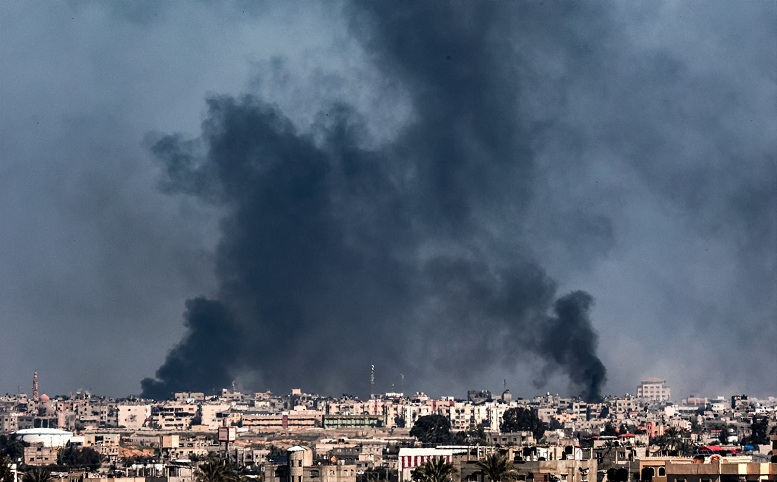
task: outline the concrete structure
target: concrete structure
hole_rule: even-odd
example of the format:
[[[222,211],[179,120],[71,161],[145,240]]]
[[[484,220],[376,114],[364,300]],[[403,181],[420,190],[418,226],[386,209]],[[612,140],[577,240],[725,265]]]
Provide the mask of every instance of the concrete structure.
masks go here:
[[[319,460],[314,466],[314,453],[309,447],[295,446],[288,449],[286,463],[265,463],[264,475],[266,482],[356,482],[356,466],[342,463],[326,464]]]
[[[197,415],[198,409],[197,405],[186,403],[171,403],[158,405],[152,408],[152,425],[162,430],[177,430],[182,431],[188,429],[191,424],[191,420]]]
[[[146,404],[130,405],[132,404],[124,404],[120,405],[117,405],[117,426],[133,430],[137,430],[141,428],[150,420],[151,414],[151,406]]]
[[[38,444],[47,447],[63,447],[68,443],[74,433],[62,430],[45,428],[33,428],[20,430],[14,433],[14,438],[29,444],[34,445]]]
[[[224,425],[224,419],[229,417],[230,404],[225,403],[209,403],[200,405],[201,425],[207,426],[211,430],[215,430]]]
[[[242,425],[250,431],[257,432],[268,432],[304,428],[319,427],[321,422],[321,417],[320,413],[309,413],[296,411],[289,412],[275,413],[246,413],[242,414]]]
[[[647,458],[640,461],[640,480],[647,482],[770,482],[777,480],[777,464],[753,462],[750,456],[735,456],[723,457],[715,455],[705,457],[687,458]]]
[[[659,401],[670,401],[671,393],[670,387],[666,386],[666,381],[659,378],[651,377],[642,380],[637,388],[637,398]]]
[[[549,460],[527,461],[512,465],[515,470],[514,480],[524,482],[589,482],[597,480],[597,461],[593,459],[586,460],[568,459],[561,460]],[[461,463],[461,482],[482,482],[482,475],[475,459]]]
[[[19,430],[19,422],[18,424],[19,413],[18,412],[7,410],[9,411],[0,411],[0,434],[10,433],[15,432]]]
[[[428,461],[432,459],[442,457],[446,463],[453,463],[455,454],[467,453],[467,447],[459,448],[400,448],[398,455],[398,474],[400,482],[411,480],[412,472],[417,468],[423,465]]]
[[[61,447],[53,446],[46,446],[40,443],[37,443],[32,445],[24,447],[24,464],[32,466],[45,466],[57,463],[57,455]]]
[[[328,429],[353,428],[373,428],[386,426],[383,416],[362,414],[364,415],[322,415],[322,424],[323,428]]]

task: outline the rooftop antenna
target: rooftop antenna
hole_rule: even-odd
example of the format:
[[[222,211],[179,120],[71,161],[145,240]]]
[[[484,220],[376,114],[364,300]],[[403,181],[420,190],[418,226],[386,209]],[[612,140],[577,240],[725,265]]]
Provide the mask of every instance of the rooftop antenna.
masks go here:
[[[401,391],[404,396],[405,389],[404,382],[405,379],[404,374],[400,374],[401,380]]]
[[[374,399],[375,372],[375,368],[374,364],[371,365],[370,380],[370,399]]]
[[[38,371],[34,371],[33,378],[32,394],[33,398],[34,401],[38,401],[39,397],[38,375]]]

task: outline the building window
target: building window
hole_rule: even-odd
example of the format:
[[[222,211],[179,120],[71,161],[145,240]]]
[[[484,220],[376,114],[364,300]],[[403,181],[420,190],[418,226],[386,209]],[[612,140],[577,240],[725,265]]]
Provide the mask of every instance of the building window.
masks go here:
[[[666,475],[666,472],[665,467],[659,467],[658,470],[658,476],[662,477]]]

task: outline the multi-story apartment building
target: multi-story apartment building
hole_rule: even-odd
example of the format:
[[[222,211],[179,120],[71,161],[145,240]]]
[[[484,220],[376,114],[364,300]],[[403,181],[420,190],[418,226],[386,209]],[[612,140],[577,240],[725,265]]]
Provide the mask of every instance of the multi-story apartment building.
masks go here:
[[[320,461],[314,464],[314,452],[308,447],[295,446],[288,449],[288,454],[284,461],[279,463],[268,462],[264,466],[264,480],[269,482],[356,482],[357,469],[355,465],[339,463],[331,464],[325,464]]]
[[[117,418],[117,426],[120,427],[132,430],[136,430],[142,428],[151,417],[151,405],[145,404],[119,404],[116,406]]]
[[[189,428],[191,424],[191,420],[195,417],[198,411],[198,406],[194,404],[175,402],[170,402],[157,405],[152,408],[152,425],[162,430],[184,430]]]
[[[666,384],[666,380],[654,377],[649,377],[641,381],[637,388],[637,398],[659,401],[669,401],[671,398],[671,390]]]
[[[226,403],[220,403],[212,402],[210,403],[205,403],[200,406],[201,424],[208,427],[209,429],[214,430],[223,424],[225,418],[229,419],[230,404]]]

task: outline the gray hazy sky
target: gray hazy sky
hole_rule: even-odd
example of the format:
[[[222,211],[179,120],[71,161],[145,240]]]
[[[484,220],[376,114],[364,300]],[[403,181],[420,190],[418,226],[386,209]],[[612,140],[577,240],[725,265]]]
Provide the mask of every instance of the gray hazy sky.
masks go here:
[[[0,392],[29,391],[33,369],[39,371],[42,390],[53,395],[81,388],[118,396],[140,392],[140,379],[153,375],[186,332],[182,317],[185,301],[200,295],[224,299],[229,277],[230,200],[212,203],[203,192],[166,184],[169,166],[153,145],[163,136],[177,133],[196,152],[215,163],[214,134],[200,125],[216,116],[205,100],[250,94],[283,115],[298,137],[321,147],[321,118],[344,104],[359,120],[358,148],[423,179],[425,158],[442,155],[429,128],[452,111],[461,160],[438,185],[459,187],[467,200],[448,199],[438,214],[415,206],[400,212],[439,231],[412,228],[411,265],[439,256],[466,259],[482,254],[487,271],[528,258],[557,283],[558,295],[584,289],[596,299],[590,314],[598,338],[598,354],[608,371],[604,393],[631,393],[642,376],[666,377],[675,395],[777,394],[777,98],[777,2],[602,2],[588,5],[529,2],[490,3],[481,10],[461,2],[377,11],[359,3],[201,2],[3,2],[0,11]],[[544,369],[536,354],[517,354],[456,377],[449,366],[416,370],[405,380],[405,390],[462,396],[468,388],[500,389],[503,378],[519,397],[546,391],[570,393],[566,373]],[[285,388],[263,386],[250,357],[226,368],[248,389]],[[386,365],[395,352],[377,356],[377,386],[386,390],[399,387],[399,370]],[[314,388],[350,389],[368,383],[368,355],[351,361],[366,367],[360,383],[323,383]],[[417,305],[412,314],[421,318],[452,317],[450,307]],[[449,207],[468,219],[459,226],[435,221],[450,219]],[[419,204],[445,198],[420,187],[406,192],[428,194]],[[286,354],[302,367],[317,365],[297,352]],[[388,324],[389,297],[374,303]],[[447,291],[434,302],[445,304]]]

